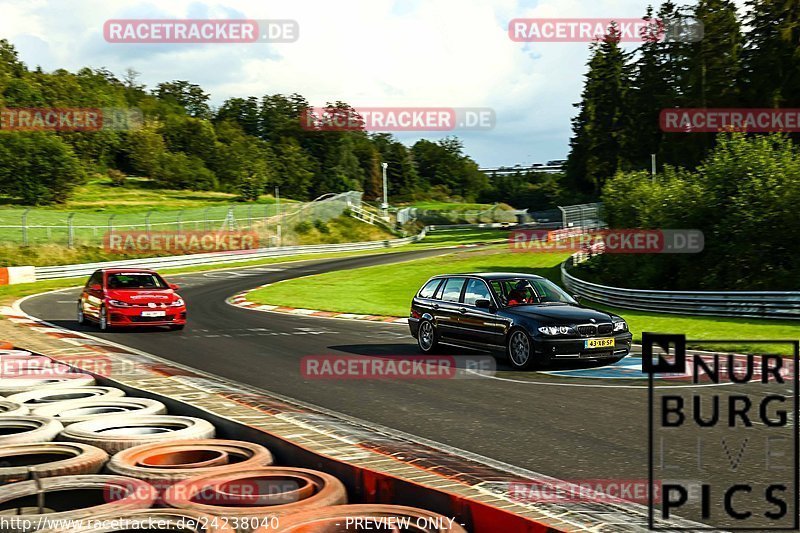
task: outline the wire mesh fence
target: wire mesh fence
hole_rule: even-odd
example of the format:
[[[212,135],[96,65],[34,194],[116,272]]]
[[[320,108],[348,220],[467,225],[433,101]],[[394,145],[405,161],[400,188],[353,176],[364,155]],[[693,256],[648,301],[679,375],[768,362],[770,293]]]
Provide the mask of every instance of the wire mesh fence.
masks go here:
[[[14,245],[31,246],[46,244],[55,244],[71,247],[80,245],[93,246],[102,246],[110,236],[120,232],[175,233],[205,231],[248,231],[257,233],[263,246],[278,245],[283,237],[290,233],[293,226],[304,220],[312,221],[317,220],[327,221],[344,213],[349,207],[360,207],[362,192],[350,192],[326,196],[312,202],[300,203],[246,204],[224,205],[178,210],[154,210],[125,213],[78,212],[38,209],[0,209],[0,242]]]

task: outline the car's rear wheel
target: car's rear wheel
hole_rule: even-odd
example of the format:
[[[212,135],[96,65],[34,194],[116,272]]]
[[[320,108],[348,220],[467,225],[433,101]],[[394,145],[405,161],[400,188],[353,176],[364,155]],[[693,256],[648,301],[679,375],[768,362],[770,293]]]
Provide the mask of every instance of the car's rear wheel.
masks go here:
[[[418,345],[420,349],[423,353],[432,353],[437,349],[438,341],[434,325],[430,320],[422,320],[420,323],[417,335]]]
[[[76,319],[78,324],[81,325],[85,324],[86,320],[85,319],[83,308],[83,302],[79,299],[77,306]]]
[[[523,329],[514,329],[508,337],[507,348],[507,355],[510,365],[518,370],[525,370],[530,368],[534,363],[534,354],[531,340],[529,335]]]
[[[101,331],[108,331],[110,328],[108,321],[107,311],[105,306],[101,306],[99,311],[98,326]]]

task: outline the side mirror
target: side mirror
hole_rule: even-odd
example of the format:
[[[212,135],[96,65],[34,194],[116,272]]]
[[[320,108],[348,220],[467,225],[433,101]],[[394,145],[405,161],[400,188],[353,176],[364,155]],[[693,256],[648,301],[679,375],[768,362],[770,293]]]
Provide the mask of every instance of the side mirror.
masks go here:
[[[487,299],[477,299],[475,302],[475,307],[483,309],[487,309],[491,308],[491,300]]]
[[[176,284],[170,283],[169,286],[169,288],[176,291],[179,290],[180,287]]]
[[[581,302],[582,304],[583,297],[577,294],[573,294],[572,296],[574,300],[580,304]]]
[[[100,284],[94,284],[89,287],[89,289],[95,291],[101,291],[102,289],[102,285]]]

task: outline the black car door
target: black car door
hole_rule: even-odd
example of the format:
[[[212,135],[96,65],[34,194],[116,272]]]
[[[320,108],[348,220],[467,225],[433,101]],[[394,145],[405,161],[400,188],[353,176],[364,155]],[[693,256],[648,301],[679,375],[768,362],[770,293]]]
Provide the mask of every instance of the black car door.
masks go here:
[[[459,324],[461,332],[465,339],[471,342],[486,345],[502,345],[504,337],[496,313],[496,306],[492,310],[484,308],[478,308],[475,304],[477,300],[489,300],[494,305],[495,303],[488,286],[484,280],[475,278],[469,278],[464,291],[463,302],[460,310]]]
[[[434,305],[435,308],[433,313],[440,338],[459,339],[459,320],[461,304],[460,303],[461,296],[466,280],[464,277],[453,277],[447,279],[439,289],[437,296],[438,301]]]

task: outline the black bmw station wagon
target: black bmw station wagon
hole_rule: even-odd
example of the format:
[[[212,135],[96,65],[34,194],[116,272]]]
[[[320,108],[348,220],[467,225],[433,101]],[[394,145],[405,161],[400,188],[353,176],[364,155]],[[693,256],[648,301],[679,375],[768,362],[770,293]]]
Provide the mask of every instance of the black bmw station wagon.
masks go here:
[[[619,316],[582,306],[555,284],[540,276],[511,273],[477,273],[435,276],[425,283],[413,299],[409,320],[411,334],[416,338],[421,352],[428,353],[435,351],[440,343],[505,353],[513,368],[525,369],[559,360],[602,360],[610,363],[620,360],[630,352],[632,336],[625,321]]]

